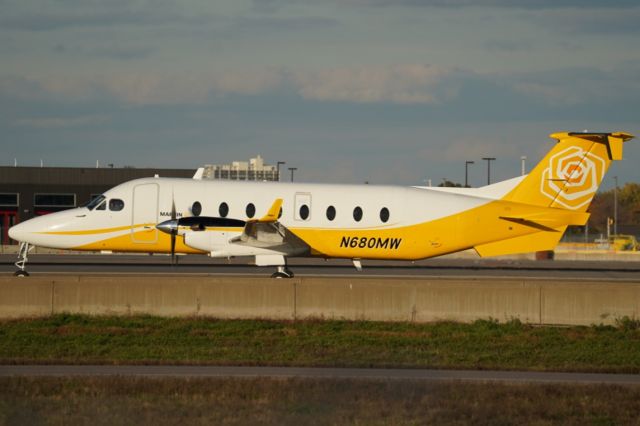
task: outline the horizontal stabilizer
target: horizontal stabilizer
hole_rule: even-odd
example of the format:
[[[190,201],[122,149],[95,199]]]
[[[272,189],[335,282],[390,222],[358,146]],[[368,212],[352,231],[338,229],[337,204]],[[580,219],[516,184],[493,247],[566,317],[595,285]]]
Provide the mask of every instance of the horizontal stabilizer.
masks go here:
[[[555,232],[555,228],[567,225],[572,225],[581,226],[585,225],[590,215],[590,213],[569,211],[557,209],[549,209],[549,211],[513,216],[500,216],[501,219],[538,229],[542,231]]]
[[[555,232],[540,232],[486,244],[479,245],[474,247],[476,251],[481,257],[485,257],[534,252],[540,251],[553,250],[557,245],[566,230],[566,225],[552,230]]]
[[[608,156],[610,160],[622,160],[623,154],[623,143],[634,138],[634,135],[624,132],[603,133],[573,132],[566,133],[557,133],[550,136],[559,139],[565,136],[569,136],[592,141],[593,142],[604,144],[607,148]]]

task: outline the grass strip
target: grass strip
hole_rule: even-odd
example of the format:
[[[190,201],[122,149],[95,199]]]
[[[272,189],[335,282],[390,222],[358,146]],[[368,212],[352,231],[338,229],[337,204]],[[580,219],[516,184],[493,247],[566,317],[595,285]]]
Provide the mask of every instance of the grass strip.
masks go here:
[[[285,379],[169,379],[92,377],[88,378],[0,378],[0,424],[37,424],[50,425],[89,424],[93,425],[136,424],[172,425],[177,424],[237,425],[242,424],[359,424],[376,425],[421,424],[458,425],[477,424],[598,425],[637,424],[637,414],[640,407],[640,387],[571,385],[448,383],[432,383],[412,381]]]
[[[220,320],[208,318],[181,318],[63,315],[23,320],[0,321],[0,363],[168,364],[265,365],[297,366],[404,367],[473,369],[514,369],[546,371],[620,372],[640,373],[640,327],[638,321],[624,320],[616,326],[566,327],[534,327],[518,322],[477,321],[471,324],[445,322],[424,324],[375,322],[329,321]]]

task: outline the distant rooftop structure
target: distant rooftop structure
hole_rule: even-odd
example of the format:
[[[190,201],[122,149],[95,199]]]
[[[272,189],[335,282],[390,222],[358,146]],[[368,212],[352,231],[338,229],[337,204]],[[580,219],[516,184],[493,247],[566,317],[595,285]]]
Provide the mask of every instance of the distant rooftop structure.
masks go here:
[[[264,160],[259,154],[255,158],[251,158],[248,162],[244,161],[234,161],[230,164],[214,165],[209,164],[204,166],[203,179],[223,179],[234,180],[257,181],[278,181],[279,179],[277,167],[273,165],[264,164]]]

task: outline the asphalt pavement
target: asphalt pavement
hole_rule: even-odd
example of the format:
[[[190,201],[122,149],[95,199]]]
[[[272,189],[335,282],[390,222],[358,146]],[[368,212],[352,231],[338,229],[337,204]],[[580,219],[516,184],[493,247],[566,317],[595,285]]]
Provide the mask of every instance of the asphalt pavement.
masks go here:
[[[364,271],[358,272],[349,260],[299,259],[290,259],[289,266],[297,276],[336,276],[389,277],[461,277],[542,278],[636,281],[640,281],[640,262],[537,260],[490,259],[461,259],[439,258],[413,262],[387,261],[362,261]],[[77,254],[30,254],[27,269],[31,274],[58,274],[63,273],[86,274],[116,274],[121,273],[164,274],[200,274],[230,276],[244,275],[259,276],[270,276],[275,267],[259,267],[249,264],[249,258],[217,259],[195,255],[179,256],[177,265],[171,265],[169,256],[161,255]],[[16,255],[0,254],[0,273],[11,273],[15,271]]]

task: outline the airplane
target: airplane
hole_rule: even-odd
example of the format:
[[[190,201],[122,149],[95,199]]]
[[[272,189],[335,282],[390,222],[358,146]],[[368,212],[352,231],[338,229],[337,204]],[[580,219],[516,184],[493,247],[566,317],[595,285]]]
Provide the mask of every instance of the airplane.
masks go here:
[[[429,258],[474,248],[481,257],[547,250],[553,250],[569,225],[585,225],[589,216],[587,209],[612,161],[623,159],[623,143],[635,137],[625,132],[604,133],[562,132],[549,135],[558,142],[529,174],[478,188],[458,188],[230,181],[201,179],[201,169],[192,179],[154,177],[132,180],[110,189],[84,206],[34,218],[13,226],[9,231],[10,238],[20,242],[17,276],[27,276],[28,251],[34,246],[81,251],[168,253],[173,264],[176,254],[200,254],[218,258],[253,256],[257,266],[276,266],[275,278],[291,278],[294,274],[287,266],[287,259],[293,257],[350,258],[357,270],[362,270],[361,259],[414,260]]]

